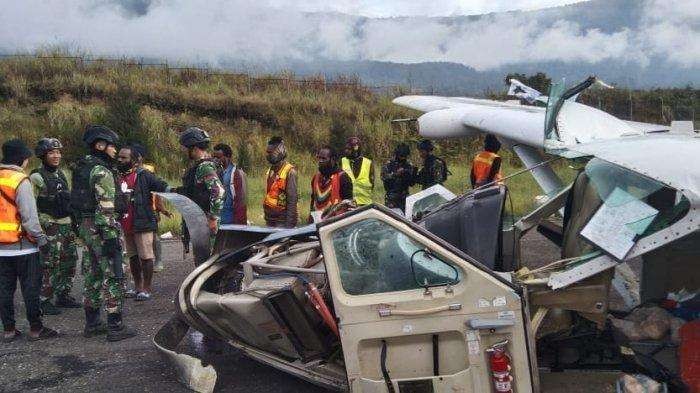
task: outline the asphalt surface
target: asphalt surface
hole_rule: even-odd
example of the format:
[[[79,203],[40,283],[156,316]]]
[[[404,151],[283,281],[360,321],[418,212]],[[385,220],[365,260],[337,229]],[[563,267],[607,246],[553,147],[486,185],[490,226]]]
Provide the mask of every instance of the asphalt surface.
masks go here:
[[[44,324],[60,331],[60,336],[56,339],[31,343],[22,338],[10,344],[0,343],[0,392],[26,392],[30,391],[65,392],[189,392],[177,380],[175,373],[161,358],[151,341],[154,334],[172,315],[173,305],[172,300],[180,282],[194,267],[190,258],[183,260],[179,241],[165,244],[164,250],[165,270],[155,275],[153,298],[145,302],[126,301],[124,320],[139,331],[138,337],[115,343],[107,343],[103,337],[87,339],[82,337],[84,318],[82,309],[65,309],[61,315],[44,317]],[[216,392],[325,392],[325,390],[248,359],[235,350],[222,345],[202,343],[200,335],[191,333],[189,346],[198,349],[204,359],[215,366],[218,376]],[[543,392],[613,392],[614,375],[597,373],[546,373],[541,375]],[[522,257],[527,261],[550,261],[556,258],[556,248],[537,235],[530,238]],[[29,328],[25,320],[21,296],[16,294],[18,328],[26,333]],[[83,280],[77,276],[73,294],[79,299]]]

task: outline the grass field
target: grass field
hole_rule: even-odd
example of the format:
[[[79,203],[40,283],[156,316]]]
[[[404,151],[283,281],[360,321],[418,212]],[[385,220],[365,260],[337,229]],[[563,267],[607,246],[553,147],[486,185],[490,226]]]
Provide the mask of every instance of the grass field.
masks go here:
[[[310,180],[316,169],[315,150],[325,143],[340,149],[349,135],[361,136],[365,154],[374,159],[378,183],[374,193],[374,202],[383,202],[384,191],[378,177],[381,164],[389,159],[397,142],[409,142],[413,147],[412,162],[420,161],[414,145],[420,139],[413,123],[392,123],[391,119],[416,117],[420,113],[391,104],[391,97],[376,95],[359,84],[326,85],[322,77],[312,77],[297,83],[289,83],[294,75],[274,75],[271,83],[261,83],[266,79],[189,70],[174,71],[165,69],[132,67],[127,61],[112,63],[93,62],[88,64],[74,59],[51,57],[62,53],[47,53],[45,58],[24,57],[0,59],[0,143],[12,137],[19,137],[31,145],[44,136],[58,137],[63,143],[65,163],[69,166],[86,151],[81,142],[82,132],[88,124],[104,124],[118,132],[124,141],[138,141],[149,149],[147,160],[155,165],[157,173],[177,186],[188,162],[178,143],[179,132],[191,125],[197,125],[210,132],[214,143],[225,142],[233,147],[235,159],[248,173],[248,217],[255,224],[263,224],[261,201],[264,193],[264,176],[267,166],[264,156],[265,145],[269,136],[280,135],[285,139],[289,152],[289,160],[298,167],[301,197],[299,202],[300,220],[304,222],[308,214]],[[440,141],[436,142],[436,154],[445,158],[452,173],[445,185],[455,193],[465,192],[468,184],[468,165],[481,143],[480,139]],[[525,212],[539,190],[529,175],[525,174],[509,182],[515,212]],[[509,152],[503,152],[505,175],[521,169]],[[179,232],[179,218],[163,220],[161,230]],[[567,180],[573,177],[562,164],[556,167]]]

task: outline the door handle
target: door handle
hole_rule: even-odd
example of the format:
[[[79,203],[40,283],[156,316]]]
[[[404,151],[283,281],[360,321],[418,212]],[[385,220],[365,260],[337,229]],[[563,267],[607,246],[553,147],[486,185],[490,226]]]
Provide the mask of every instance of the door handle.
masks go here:
[[[478,318],[474,319],[470,319],[467,323],[470,328],[478,330],[481,329],[495,329],[505,327],[513,326],[516,322],[512,319],[485,319]]]
[[[462,309],[462,304],[457,303],[447,305],[431,308],[419,310],[394,310],[387,308],[382,308],[378,310],[380,317],[386,317],[394,315],[401,316],[411,316],[428,315],[438,313],[444,311],[454,311]]]

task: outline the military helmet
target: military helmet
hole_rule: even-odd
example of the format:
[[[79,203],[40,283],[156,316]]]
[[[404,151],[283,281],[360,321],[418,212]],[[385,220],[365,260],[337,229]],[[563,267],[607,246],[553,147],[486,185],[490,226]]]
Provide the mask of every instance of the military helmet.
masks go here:
[[[189,148],[194,146],[197,144],[211,141],[210,135],[205,131],[197,127],[188,127],[185,131],[181,133],[179,139],[179,143],[183,146]]]
[[[427,139],[424,139],[419,142],[417,147],[418,147],[419,150],[428,151],[432,151],[434,148],[433,142],[432,141]]]
[[[116,145],[120,137],[113,131],[106,126],[98,125],[89,125],[86,129],[82,139],[88,146],[92,146],[95,142],[99,140],[103,140],[109,144]]]
[[[42,157],[51,150],[62,149],[63,147],[61,143],[58,139],[54,138],[41,138],[38,142],[34,150],[36,157]]]

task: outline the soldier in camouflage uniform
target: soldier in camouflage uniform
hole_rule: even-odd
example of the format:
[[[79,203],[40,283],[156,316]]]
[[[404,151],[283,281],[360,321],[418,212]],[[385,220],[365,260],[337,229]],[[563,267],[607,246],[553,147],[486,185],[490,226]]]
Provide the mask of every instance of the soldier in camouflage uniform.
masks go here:
[[[32,171],[30,178],[36,196],[40,223],[49,240],[48,252],[42,255],[42,273],[41,306],[43,314],[54,315],[61,313],[51,301],[56,294],[56,306],[67,308],[78,308],[82,306],[70,295],[72,287],[77,258],[76,237],[72,228],[70,205],[70,194],[66,177],[60,168],[62,143],[54,138],[43,138],[38,143],[35,149],[36,156],[42,160],[42,166]]]
[[[122,320],[122,307],[124,292],[124,274],[122,264],[122,249],[119,241],[121,233],[118,217],[125,210],[125,202],[120,191],[116,186],[115,177],[112,167],[116,153],[116,144],[119,138],[113,131],[103,126],[89,126],[82,139],[90,148],[90,154],[80,160],[73,171],[71,201],[76,217],[80,217],[79,235],[86,247],[82,263],[84,279],[84,305],[86,320],[84,336],[89,337],[105,333],[104,325],[100,319],[100,309],[103,303],[107,312],[107,341],[117,341],[135,336],[136,332],[125,325]]]
[[[188,169],[183,178],[183,186],[178,191],[192,200],[205,212],[212,237],[216,234],[222,208],[224,203],[225,189],[218,176],[218,166],[208,151],[211,139],[207,132],[197,127],[189,127],[180,136],[179,142],[187,151],[189,160],[193,161],[193,165]]]

